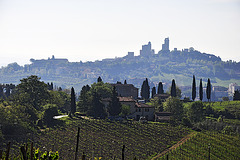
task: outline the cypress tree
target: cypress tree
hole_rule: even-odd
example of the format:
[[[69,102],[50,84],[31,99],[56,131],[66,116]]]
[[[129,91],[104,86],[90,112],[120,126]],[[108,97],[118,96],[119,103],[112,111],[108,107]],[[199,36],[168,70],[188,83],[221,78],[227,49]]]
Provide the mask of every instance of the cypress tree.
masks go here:
[[[203,99],[203,92],[202,79],[200,79],[199,93],[199,97],[202,102]]]
[[[53,90],[53,82],[51,82],[50,86],[50,90]]]
[[[125,79],[124,84],[127,84],[127,81]]]
[[[206,93],[208,101],[210,101],[211,97],[211,85],[209,77],[208,79],[206,91]]]
[[[142,98],[147,99],[145,100],[149,99],[150,95],[150,87],[148,83],[148,79],[146,77],[146,80],[144,80],[142,85],[141,88],[141,94]]]
[[[0,98],[3,98],[4,97],[3,88],[3,87],[0,83]]]
[[[102,82],[102,78],[99,76],[97,80],[97,82]]]
[[[145,83],[146,83],[144,79],[142,86],[141,87],[141,93],[140,93],[142,98],[144,98],[146,90],[145,92]]]
[[[162,82],[159,82],[158,87],[158,94],[163,94],[164,93],[163,86]]]
[[[5,96],[8,97],[10,96],[10,85],[8,84],[6,84],[5,89],[6,87]]]
[[[239,90],[235,90],[233,98],[234,101],[239,100],[240,100],[240,94]]]
[[[121,112],[121,103],[119,102],[119,98],[116,96],[118,95],[116,89],[114,85],[112,92],[111,100],[109,106],[109,114],[113,116],[119,115]]]
[[[192,89],[192,100],[194,101],[196,97],[196,85],[195,76],[193,74],[193,78]]]
[[[152,90],[152,99],[156,93],[156,87],[153,87]]]
[[[62,88],[60,87],[59,86],[58,91],[62,91]]]
[[[76,111],[76,100],[74,88],[72,86],[71,91],[71,114],[74,114]]]
[[[176,93],[176,86],[174,78],[172,81],[171,91],[171,95],[172,97],[176,97],[177,96]]]
[[[150,95],[150,88],[147,77],[146,79],[146,87],[145,85],[146,89],[146,99],[149,99]]]

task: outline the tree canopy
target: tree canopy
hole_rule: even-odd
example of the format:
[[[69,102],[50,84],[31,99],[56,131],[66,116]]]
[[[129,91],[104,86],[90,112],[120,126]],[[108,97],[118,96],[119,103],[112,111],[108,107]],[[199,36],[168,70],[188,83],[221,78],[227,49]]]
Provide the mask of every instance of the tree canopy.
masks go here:
[[[203,111],[204,106],[202,102],[201,101],[198,101],[191,103],[188,113],[188,115],[191,121],[193,122],[197,122],[201,121],[204,117],[204,112],[203,114],[204,109]]]
[[[166,101],[165,107],[164,110],[172,113],[172,114],[174,118],[174,119],[181,120],[183,113],[183,105],[182,103],[178,98],[174,97],[169,97]]]
[[[38,110],[40,110],[43,105],[47,104],[48,101],[50,96],[49,97],[49,93],[47,85],[42,81],[40,81],[40,78],[34,75],[24,78],[20,80],[21,82],[16,88],[16,92],[14,95],[14,101],[22,105],[27,105],[32,107]]]

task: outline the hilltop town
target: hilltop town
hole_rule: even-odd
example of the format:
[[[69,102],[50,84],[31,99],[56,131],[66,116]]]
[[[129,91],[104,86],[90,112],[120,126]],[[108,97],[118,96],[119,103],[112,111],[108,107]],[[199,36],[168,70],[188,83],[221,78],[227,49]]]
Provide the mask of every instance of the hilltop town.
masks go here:
[[[51,58],[38,60],[31,59],[31,64],[22,66],[20,66],[16,63],[9,64],[9,65],[0,69],[0,83],[5,84],[3,83],[10,84],[8,83],[18,84],[20,79],[32,75],[36,75],[46,82],[54,82],[54,84],[63,88],[69,88],[73,85],[78,92],[84,85],[93,83],[99,75],[105,82],[114,83],[118,81],[122,82],[125,80],[139,88],[145,78],[149,78],[150,86],[151,88],[158,85],[157,84],[160,80],[165,84],[164,89],[167,90],[171,83],[171,79],[175,79],[177,84],[182,91],[183,95],[182,97],[190,97],[191,78],[194,74],[197,80],[203,79],[204,85],[206,84],[208,77],[212,81],[215,100],[219,100],[223,97],[229,96],[231,100],[233,92],[231,88],[236,87],[240,84],[240,63],[232,61],[222,61],[221,58],[212,54],[202,53],[196,50],[192,47],[180,50],[176,48],[170,52],[169,46],[170,40],[166,37],[162,45],[162,49],[156,53],[154,49],[152,49],[151,42],[145,45],[142,45],[139,55],[135,56],[135,52],[128,52],[126,56],[109,59],[98,60],[94,62],[83,62],[79,60],[79,62],[70,62],[66,59],[55,58],[54,54]]]

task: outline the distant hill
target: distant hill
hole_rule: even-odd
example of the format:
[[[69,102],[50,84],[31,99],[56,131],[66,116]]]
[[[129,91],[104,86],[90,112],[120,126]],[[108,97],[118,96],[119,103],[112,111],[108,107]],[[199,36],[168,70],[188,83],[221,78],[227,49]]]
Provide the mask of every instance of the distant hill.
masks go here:
[[[52,82],[56,85],[63,88],[69,88],[74,86],[78,92],[83,85],[90,84],[96,81],[98,76],[101,76],[104,82],[115,83],[119,81],[123,82],[127,79],[127,83],[131,83],[138,87],[140,87],[144,79],[148,77],[152,88],[160,81],[164,82],[165,91],[170,84],[172,79],[174,78],[178,86],[191,86],[192,80],[192,76],[195,75],[197,80],[197,85],[199,84],[199,80],[201,77],[205,83],[209,77],[214,85],[224,86],[227,87],[229,83],[235,82],[240,84],[240,62],[228,61],[222,61],[221,58],[211,54],[202,53],[193,49],[193,48],[181,50],[174,49],[173,51],[169,51],[169,49],[162,50],[155,54],[151,47],[151,43],[143,46],[139,56],[134,56],[134,52],[129,52],[127,56],[113,59],[103,59],[102,61],[88,62],[70,62],[66,59],[58,59],[54,57],[46,59],[38,60],[31,59],[31,64],[20,66],[16,63],[12,63],[7,66],[0,69],[0,83],[13,83],[18,84],[20,79],[32,75],[40,76],[43,81],[48,82]]]

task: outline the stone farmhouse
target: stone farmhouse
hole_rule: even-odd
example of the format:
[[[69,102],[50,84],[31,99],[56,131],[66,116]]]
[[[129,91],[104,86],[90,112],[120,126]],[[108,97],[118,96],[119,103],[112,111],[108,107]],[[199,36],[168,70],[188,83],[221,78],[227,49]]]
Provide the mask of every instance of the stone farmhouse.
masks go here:
[[[113,87],[114,85],[118,94],[118,96],[123,97],[132,97],[133,99],[137,99],[138,97],[138,88],[134,87],[134,85],[132,84],[111,84]]]
[[[135,120],[139,120],[141,116],[143,116],[148,120],[149,120],[153,121],[154,119],[155,108],[149,105],[142,103],[137,102],[136,100],[131,97],[117,97],[119,98],[119,102],[123,105],[123,104],[129,106],[130,106],[130,113],[129,117],[135,119]],[[109,98],[104,98],[106,99],[102,99],[102,103],[104,104],[106,108],[108,107],[111,99]]]

